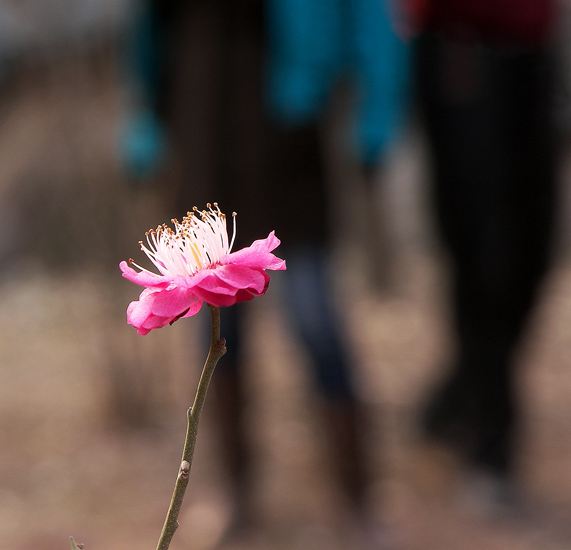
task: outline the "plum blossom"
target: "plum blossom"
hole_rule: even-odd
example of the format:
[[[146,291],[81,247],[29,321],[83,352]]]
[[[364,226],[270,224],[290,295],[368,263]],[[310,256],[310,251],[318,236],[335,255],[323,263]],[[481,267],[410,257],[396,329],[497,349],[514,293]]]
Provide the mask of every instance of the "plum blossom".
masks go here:
[[[206,210],[200,212],[195,208],[184,217],[182,221],[172,220],[174,230],[165,224],[146,233],[146,242],[140,241],[141,248],[158,270],[159,274],[150,271],[138,265],[130,258],[129,262],[136,270],[123,261],[119,266],[126,279],[145,288],[137,300],[130,303],[127,310],[127,322],[136,327],[139,334],[144,335],[155,329],[171,324],[181,318],[196,315],[204,302],[214,307],[229,306],[264,294],[268,289],[270,277],[265,270],[286,270],[285,261],[271,253],[281,243],[272,230],[266,239],[257,240],[251,245],[235,252],[231,252],[236,230],[236,217],[233,213],[233,236],[229,243],[226,221],[226,217],[215,202],[213,208],[209,203]]]

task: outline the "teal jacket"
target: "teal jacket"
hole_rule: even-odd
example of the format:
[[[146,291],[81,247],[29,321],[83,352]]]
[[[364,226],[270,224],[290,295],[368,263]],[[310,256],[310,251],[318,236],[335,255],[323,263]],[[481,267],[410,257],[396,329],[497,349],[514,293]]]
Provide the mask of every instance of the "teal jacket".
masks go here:
[[[376,163],[392,140],[406,110],[409,67],[408,47],[395,32],[393,15],[388,4],[391,0],[267,0],[267,24],[269,55],[267,81],[268,104],[273,116],[285,124],[298,125],[314,120],[326,107],[329,96],[340,78],[348,78],[352,81],[356,95],[354,134],[355,152],[364,164]]]
[[[381,160],[385,149],[393,140],[407,106],[407,77],[409,73],[408,47],[394,32],[393,19],[385,2],[398,0],[263,0],[265,15],[264,29],[259,30],[264,34],[268,60],[264,84],[268,109],[272,118],[285,127],[315,123],[327,107],[329,97],[338,82],[347,77],[353,82],[356,95],[352,141],[357,158],[364,164],[373,165]],[[123,121],[119,138],[119,149],[125,169],[136,178],[152,174],[162,166],[168,150],[163,124],[157,113],[157,98],[165,65],[165,49],[178,8],[186,0],[142,0],[140,9],[126,33],[123,63],[134,102]]]

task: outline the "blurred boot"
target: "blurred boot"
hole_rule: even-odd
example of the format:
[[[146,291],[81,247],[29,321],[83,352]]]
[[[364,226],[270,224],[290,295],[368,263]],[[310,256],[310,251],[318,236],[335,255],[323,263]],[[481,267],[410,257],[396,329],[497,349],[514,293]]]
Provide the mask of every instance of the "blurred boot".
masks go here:
[[[327,397],[324,404],[324,414],[329,437],[329,444],[332,473],[338,481],[341,489],[347,498],[348,502],[357,515],[365,514],[367,505],[367,496],[370,478],[367,463],[364,441],[364,415],[359,405],[354,400],[343,397]]]
[[[368,429],[367,418],[362,406],[353,398],[328,396],[324,404],[324,414],[329,431],[330,465],[332,473],[338,482],[350,508],[349,513],[344,515],[342,538],[350,548],[369,550],[395,550],[402,547],[401,537],[383,518],[379,517],[378,510],[371,509],[370,494],[373,478],[368,462],[367,443],[369,439],[367,433]]]
[[[224,364],[222,369],[212,378],[213,389],[216,396],[216,418],[219,437],[220,455],[225,473],[228,477],[229,489],[232,509],[231,516],[226,536],[233,536],[239,530],[248,529],[254,521],[249,444],[243,427],[244,401],[243,386],[239,370],[232,365]]]

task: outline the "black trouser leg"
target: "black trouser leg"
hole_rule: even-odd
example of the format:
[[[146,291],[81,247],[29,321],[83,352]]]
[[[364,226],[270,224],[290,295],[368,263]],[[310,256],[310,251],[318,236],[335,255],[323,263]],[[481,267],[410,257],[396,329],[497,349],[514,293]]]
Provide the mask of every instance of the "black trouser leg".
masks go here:
[[[430,407],[426,421],[428,429],[437,432],[447,423],[458,427],[471,459],[479,465],[508,472],[511,462],[511,450],[516,411],[513,382],[514,352],[524,329],[540,283],[547,268],[554,215],[555,179],[555,149],[550,107],[550,56],[542,52],[498,51],[478,45],[454,44],[432,36],[425,36],[418,43],[417,68],[419,99],[433,161],[435,206],[443,240],[450,254],[454,285],[453,308],[458,344],[458,355],[450,376]]]

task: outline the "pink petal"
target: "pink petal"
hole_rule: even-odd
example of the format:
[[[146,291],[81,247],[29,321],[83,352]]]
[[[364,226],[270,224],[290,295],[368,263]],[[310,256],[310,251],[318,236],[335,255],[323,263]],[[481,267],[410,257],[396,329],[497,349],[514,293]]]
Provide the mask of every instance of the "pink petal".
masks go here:
[[[137,302],[132,302],[129,307],[127,313],[127,317],[128,323],[134,326],[138,329],[138,333],[143,335],[147,334],[152,329],[159,328],[168,324],[169,320],[168,318],[160,317],[154,315],[148,311],[148,306],[143,302],[139,301]]]
[[[271,253],[280,243],[273,230],[266,239],[257,240],[250,246],[230,254],[221,259],[221,264],[226,265],[230,264],[247,266],[253,268],[277,270],[286,270],[285,261],[277,257]]]
[[[203,301],[201,300],[190,306],[186,314],[181,317],[182,318],[190,317],[198,313],[202,307]]]
[[[142,300],[134,301],[130,303],[127,309],[127,319],[128,323],[136,327],[142,326],[145,321],[151,314],[151,304]]]
[[[265,242],[265,244],[270,252],[277,248],[281,242],[275,235],[275,231],[271,231],[266,239],[262,239],[254,242],[254,246],[258,241],[260,243]]]
[[[239,289],[235,289],[235,294],[231,295],[226,295],[218,293],[212,292],[199,286],[195,288],[195,293],[207,303],[215,307],[227,307],[237,303],[250,300],[255,296],[260,296],[266,292],[271,278],[264,272],[262,272],[264,279],[264,284],[262,289],[260,290],[249,288]]]
[[[151,310],[154,315],[165,317],[178,317],[190,307],[196,304],[200,299],[194,295],[194,293],[188,289],[177,287],[167,289],[163,289],[157,292],[153,293],[153,301]]]
[[[153,315],[149,316],[140,328],[139,326],[139,330],[145,330],[149,331],[153,329],[161,328],[165,326],[171,322],[171,319],[163,317]]]
[[[218,277],[218,273],[219,267],[215,269],[204,270],[202,273],[206,273],[206,276],[199,278],[192,277],[196,283],[192,288],[192,292],[197,293],[199,289],[207,291],[211,293],[225,295],[229,295],[233,296],[236,292],[236,288]]]
[[[138,334],[145,335],[153,329],[160,328],[172,323],[182,317],[188,317],[197,313],[202,305],[202,301],[193,294],[184,289],[174,288],[168,290],[152,289],[145,289],[141,294],[139,300],[130,303],[127,310],[127,322],[138,329]]]
[[[236,295],[235,298],[235,303],[240,303],[240,302],[252,300],[255,296],[260,294],[257,294],[253,293],[250,291],[245,289],[243,290],[239,290]]]
[[[152,289],[145,289],[141,294],[139,300],[130,303],[127,310],[127,319],[128,323],[138,328],[144,327],[148,329],[166,325],[169,320],[164,320],[160,321],[152,312],[152,308],[156,292]]]
[[[246,290],[238,290],[235,295],[229,295],[219,294],[197,287],[196,294],[198,295],[208,304],[215,307],[227,307],[248,300],[250,300],[255,296]]]
[[[139,272],[128,266],[127,262],[123,261],[119,264],[123,277],[132,282],[141,286],[150,287],[160,287],[165,288],[171,283],[164,277],[150,272],[144,271]]]
[[[254,289],[258,293],[262,292],[266,283],[266,277],[269,277],[262,270],[240,265],[230,264],[216,268],[215,273],[218,278],[230,286],[236,289]]]

